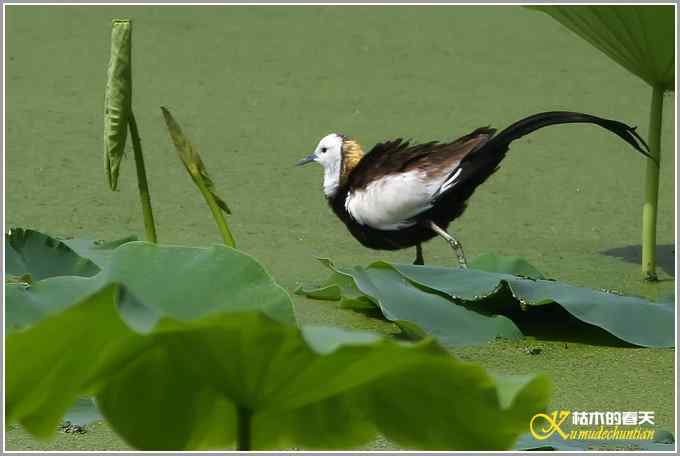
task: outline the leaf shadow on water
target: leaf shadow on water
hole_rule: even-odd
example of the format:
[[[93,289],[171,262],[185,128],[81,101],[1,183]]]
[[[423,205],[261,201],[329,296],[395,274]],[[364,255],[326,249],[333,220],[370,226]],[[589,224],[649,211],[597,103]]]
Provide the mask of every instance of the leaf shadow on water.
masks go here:
[[[637,346],[619,339],[603,329],[577,319],[556,302],[533,307],[530,311],[523,311],[517,308],[503,314],[512,320],[526,336],[531,336],[539,340],[573,343],[611,347],[637,347]]]
[[[675,244],[663,244],[661,245],[657,245],[656,252],[656,261],[658,266],[668,274],[674,277],[675,275]],[[639,264],[641,263],[641,245],[631,245],[609,249],[600,252],[601,254],[619,259],[630,263]]]
[[[520,306],[507,304],[514,300],[511,290],[506,286],[502,286],[497,294],[491,295],[473,303],[457,302],[457,304],[480,313],[491,316],[496,315],[502,315],[513,321],[525,336],[533,337],[539,340],[613,347],[637,347],[637,346],[619,339],[600,327],[589,324],[576,318],[563,307],[555,302],[540,305],[530,306],[524,311]],[[434,291],[428,289],[429,293]]]

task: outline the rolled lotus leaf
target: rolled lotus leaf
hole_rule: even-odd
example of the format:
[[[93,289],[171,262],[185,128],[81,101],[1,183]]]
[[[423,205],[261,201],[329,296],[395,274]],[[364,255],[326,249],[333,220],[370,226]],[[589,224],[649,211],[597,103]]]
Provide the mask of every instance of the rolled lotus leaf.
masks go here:
[[[104,135],[107,177],[111,190],[117,189],[120,164],[123,158],[127,136],[128,123],[131,112],[132,82],[131,71],[131,43],[132,25],[130,20],[116,20],[112,21],[111,43],[110,58],[108,67],[105,100]]]
[[[182,132],[181,128],[167,108],[161,107],[162,112],[170,135],[174,145],[183,164],[194,182],[200,187],[199,180],[203,183],[214,199],[219,208],[227,214],[232,214],[226,202],[216,194],[215,187],[197,150],[186,137]]]
[[[672,5],[601,5],[595,6],[573,5],[561,6],[536,6],[531,8],[547,13],[563,25],[587,41],[628,70],[653,86],[661,85],[665,90],[673,90],[675,68],[674,9]]]

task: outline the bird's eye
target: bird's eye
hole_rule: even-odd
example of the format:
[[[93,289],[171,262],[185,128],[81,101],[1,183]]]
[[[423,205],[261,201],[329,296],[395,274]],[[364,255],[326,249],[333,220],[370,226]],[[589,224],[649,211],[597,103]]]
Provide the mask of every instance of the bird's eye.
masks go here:
[[[326,147],[322,147],[321,150],[322,153],[326,153],[327,152],[327,148]]]

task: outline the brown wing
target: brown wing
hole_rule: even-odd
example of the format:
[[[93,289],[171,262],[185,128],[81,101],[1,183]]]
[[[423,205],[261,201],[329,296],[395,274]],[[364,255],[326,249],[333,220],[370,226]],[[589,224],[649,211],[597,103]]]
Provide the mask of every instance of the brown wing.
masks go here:
[[[359,162],[348,176],[348,184],[352,189],[364,188],[377,177],[420,169],[428,175],[436,176],[450,173],[462,159],[490,139],[496,131],[492,128],[479,128],[471,133],[448,143],[431,142],[411,145],[409,141],[399,139],[377,144]]]

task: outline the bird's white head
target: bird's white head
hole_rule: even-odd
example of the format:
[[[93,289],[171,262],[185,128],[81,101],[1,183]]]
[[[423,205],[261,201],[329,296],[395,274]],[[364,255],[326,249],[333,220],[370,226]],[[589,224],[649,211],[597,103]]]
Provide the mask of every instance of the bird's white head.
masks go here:
[[[342,172],[343,156],[343,149],[344,137],[335,133],[331,133],[320,140],[314,152],[297,163],[298,166],[312,162],[316,162],[320,164],[324,167],[324,180],[323,184],[324,192],[327,197],[333,196],[339,187]]]

